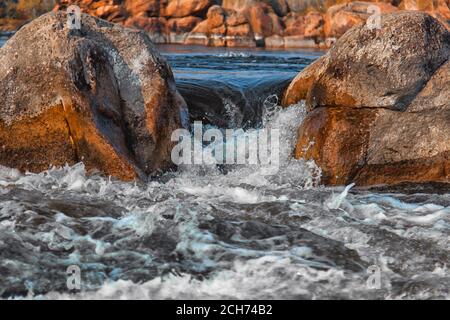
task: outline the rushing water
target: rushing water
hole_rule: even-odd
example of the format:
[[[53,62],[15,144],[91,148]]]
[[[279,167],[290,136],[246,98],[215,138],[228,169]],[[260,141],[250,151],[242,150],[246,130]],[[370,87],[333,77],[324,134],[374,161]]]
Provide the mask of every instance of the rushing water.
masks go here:
[[[197,113],[191,111],[192,117],[200,119],[203,111],[213,113],[206,121],[220,127],[246,127],[245,136],[256,127],[281,129],[281,168],[275,175],[268,175],[263,166],[236,166],[225,172],[215,167],[187,166],[147,184],[119,182],[96,175],[87,177],[82,163],[72,167],[54,168],[39,174],[22,174],[12,169],[0,167],[0,296],[4,298],[124,298],[149,299],[245,298],[249,299],[386,298],[439,298],[449,299],[450,194],[445,192],[429,193],[399,192],[381,193],[355,188],[327,188],[319,185],[320,170],[315,164],[290,158],[298,126],[306,114],[303,104],[280,109],[268,83],[275,83],[274,92],[321,54],[312,52],[240,51],[163,47],[162,50],[173,67],[180,90]],[[66,287],[67,268],[72,265],[80,266],[83,291],[70,292]],[[373,288],[367,284],[370,269],[379,272],[380,284]],[[200,96],[208,93],[205,87],[214,92],[210,106]]]

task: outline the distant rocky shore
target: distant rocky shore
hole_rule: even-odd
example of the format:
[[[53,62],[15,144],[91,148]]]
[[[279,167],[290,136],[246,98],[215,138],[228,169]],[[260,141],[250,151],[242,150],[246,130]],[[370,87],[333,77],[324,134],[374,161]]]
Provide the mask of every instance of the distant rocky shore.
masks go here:
[[[79,5],[83,11],[95,16],[130,27],[135,27],[147,31],[154,42],[161,43],[234,47],[313,48],[326,48],[353,26],[367,20],[374,12],[372,5],[376,4],[382,13],[389,13],[401,10],[417,10],[426,11],[443,21],[450,20],[449,0],[427,1],[405,0],[401,1],[344,1],[306,0],[302,1],[290,0],[131,0],[63,0],[57,9],[63,9],[72,4]]]
[[[405,10],[425,11],[448,25],[450,18],[449,0],[373,0],[361,1],[339,0],[170,0],[59,0],[54,10],[64,10],[71,5],[78,5],[82,11],[94,16],[129,27],[145,30],[155,43],[168,44],[196,44],[210,46],[241,47],[302,48],[327,48],[353,26],[363,22],[378,12],[382,14]],[[0,31],[14,29],[21,24],[9,21],[9,26],[0,24]],[[374,10],[374,5],[380,9]]]
[[[20,29],[0,50],[0,165],[19,169],[23,171],[41,172],[53,166],[73,165],[82,161],[88,170],[96,170],[123,180],[145,179],[149,176],[173,167],[170,156],[172,151],[171,133],[182,126],[182,120],[186,113],[186,104],[176,89],[171,68],[160,55],[146,33],[126,28],[86,15],[82,15],[82,29],[70,30],[66,23],[68,14],[61,12],[44,14]]]

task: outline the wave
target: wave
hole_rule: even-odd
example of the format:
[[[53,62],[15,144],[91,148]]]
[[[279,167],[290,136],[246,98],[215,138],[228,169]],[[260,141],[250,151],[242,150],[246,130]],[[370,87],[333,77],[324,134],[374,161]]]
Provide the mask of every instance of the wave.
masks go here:
[[[21,173],[13,169],[0,167],[0,265],[2,272],[0,295],[5,298],[60,299],[120,299],[124,298],[175,299],[259,299],[298,298],[317,299],[368,298],[372,299],[449,298],[450,277],[448,273],[450,238],[450,195],[394,194],[377,194],[355,188],[326,188],[320,185],[320,171],[314,163],[291,158],[298,127],[307,113],[303,104],[282,109],[273,101],[272,108],[267,108],[262,120],[264,128],[281,128],[282,153],[279,172],[275,175],[267,175],[264,167],[245,165],[231,167],[226,173],[215,166],[188,166],[146,184],[121,182],[95,174],[87,174],[83,164],[50,169],[39,174]],[[82,292],[71,292],[66,288],[67,266],[78,265],[81,271]],[[381,289],[373,290],[367,287],[367,268],[375,264],[381,272]],[[241,133],[247,136],[254,128]]]

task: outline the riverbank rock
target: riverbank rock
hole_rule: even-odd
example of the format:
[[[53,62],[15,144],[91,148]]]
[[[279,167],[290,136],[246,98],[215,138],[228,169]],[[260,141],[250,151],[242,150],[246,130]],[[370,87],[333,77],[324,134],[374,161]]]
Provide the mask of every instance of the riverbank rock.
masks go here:
[[[450,12],[448,0],[405,0],[401,1],[381,0],[351,1],[347,0],[311,0],[307,1],[291,0],[138,0],[59,0],[55,10],[64,10],[70,5],[78,5],[83,12],[117,23],[144,30],[148,33],[153,41],[159,43],[196,44],[215,46],[239,47],[244,46],[252,47],[256,45],[261,46],[283,48],[308,48],[325,49],[331,47],[339,37],[355,25],[364,23],[378,13],[384,14],[402,10],[415,10],[428,12],[449,27]],[[227,21],[218,27],[212,27],[208,13],[212,7],[221,7]],[[2,29],[2,18],[0,10],[0,32]],[[233,16],[240,20],[234,20]]]
[[[403,0],[399,5],[399,10],[420,11],[424,11],[430,14],[434,17],[440,20],[445,23],[446,21],[450,20],[450,11],[449,6],[450,4],[448,0]],[[448,28],[448,22],[447,25]]]
[[[450,34],[442,24],[428,14],[413,12],[402,12],[383,16],[382,30],[371,30],[366,26],[355,27],[343,36],[329,52],[297,77],[286,92],[283,102],[287,105],[305,98],[310,113],[300,127],[298,141],[295,152],[296,158],[313,159],[322,168],[324,184],[339,185],[354,182],[360,185],[393,184],[404,182],[450,182],[450,64]]]
[[[184,109],[184,102],[176,90],[171,70],[145,33],[124,28],[86,15],[82,16],[81,30],[68,30],[66,13],[58,12],[44,15],[24,27],[0,49],[0,152],[0,165],[36,172],[48,169],[50,165],[60,166],[66,163],[72,164],[83,161],[89,170],[94,170],[125,180],[143,178],[171,167],[170,155],[172,146],[170,139],[172,131],[181,126],[181,113]]]
[[[254,35],[251,27],[242,13],[231,10],[224,10],[221,6],[215,5],[210,7],[207,14],[207,19],[198,24],[187,37],[184,43],[196,45],[214,46],[218,47],[222,46],[239,47],[255,47],[256,43]]]
[[[387,3],[376,3],[358,1],[345,4],[332,6],[327,11],[324,18],[324,32],[326,37],[331,38],[338,38],[355,25],[365,23],[369,17],[375,14],[382,14],[391,13],[398,10],[395,6]]]
[[[166,17],[181,18],[189,16],[201,16],[205,14],[208,10],[214,3],[216,1],[210,0],[168,0],[168,4],[164,11],[164,14]]]
[[[306,100],[308,93],[317,79],[319,75],[323,72],[323,68],[327,66],[329,62],[329,55],[324,55],[311,64],[298,74],[290,84],[284,93],[282,101],[282,105],[286,107],[297,103],[302,100]]]

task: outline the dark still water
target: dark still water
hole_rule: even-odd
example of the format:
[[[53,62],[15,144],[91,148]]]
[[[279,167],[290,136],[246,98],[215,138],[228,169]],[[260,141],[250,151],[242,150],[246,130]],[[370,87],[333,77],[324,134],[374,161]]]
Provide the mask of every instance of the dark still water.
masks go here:
[[[123,183],[99,176],[87,176],[83,165],[52,169],[39,174],[24,174],[10,168],[0,167],[0,297],[5,298],[195,299],[200,298],[233,299],[280,299],[357,298],[394,299],[429,298],[450,299],[450,252],[450,193],[431,194],[404,192],[377,193],[355,188],[327,188],[319,184],[320,170],[314,163],[290,158],[298,129],[307,112],[302,104],[283,109],[277,106],[277,94],[286,83],[322,53],[294,51],[289,52],[236,50],[184,47],[160,47],[173,68],[180,90],[190,106],[193,119],[201,119],[219,127],[244,127],[243,137],[262,127],[281,130],[280,167],[277,172],[268,172],[266,167],[245,165],[230,167],[226,174],[214,166],[187,166],[148,183]],[[80,270],[81,290],[69,290],[67,269]]]

